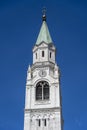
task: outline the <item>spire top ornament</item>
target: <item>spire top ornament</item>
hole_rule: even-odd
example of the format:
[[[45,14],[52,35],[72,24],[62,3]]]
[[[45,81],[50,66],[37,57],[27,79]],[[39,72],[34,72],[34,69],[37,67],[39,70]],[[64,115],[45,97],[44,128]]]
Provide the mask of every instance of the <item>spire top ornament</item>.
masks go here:
[[[46,21],[46,8],[44,7],[42,11],[43,15],[42,17],[42,21]]]
[[[44,8],[42,12],[43,12],[42,17],[42,23],[39,34],[36,41],[36,45],[38,45],[42,42],[44,42],[48,44],[53,43],[49,30],[46,22],[46,8]]]

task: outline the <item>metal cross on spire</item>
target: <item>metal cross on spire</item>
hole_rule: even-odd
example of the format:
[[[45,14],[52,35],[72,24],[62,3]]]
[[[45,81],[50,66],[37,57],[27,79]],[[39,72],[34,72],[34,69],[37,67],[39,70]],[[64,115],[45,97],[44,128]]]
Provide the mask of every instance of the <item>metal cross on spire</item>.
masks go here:
[[[43,14],[42,19],[44,21],[46,21],[46,8],[44,7],[42,11]]]

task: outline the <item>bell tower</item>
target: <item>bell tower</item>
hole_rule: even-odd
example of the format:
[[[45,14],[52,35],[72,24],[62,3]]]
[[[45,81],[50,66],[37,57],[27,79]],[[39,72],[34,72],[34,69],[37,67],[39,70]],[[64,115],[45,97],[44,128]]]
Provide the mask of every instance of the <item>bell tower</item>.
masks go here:
[[[56,63],[55,61],[55,57],[56,49],[53,43],[52,39],[50,35],[46,21],[46,16],[47,15],[43,14],[42,19],[42,24],[37,40],[35,45],[33,49],[33,62],[32,66],[29,66],[27,73],[26,90],[25,103],[24,122],[24,130],[63,130],[62,107],[61,103],[60,78],[60,74],[59,67]]]

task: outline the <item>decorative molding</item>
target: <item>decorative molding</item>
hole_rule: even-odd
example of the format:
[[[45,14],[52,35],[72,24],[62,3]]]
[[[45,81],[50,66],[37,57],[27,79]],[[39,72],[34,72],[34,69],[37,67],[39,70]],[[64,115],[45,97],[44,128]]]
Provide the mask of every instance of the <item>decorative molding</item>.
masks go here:
[[[55,65],[54,63],[50,62],[46,61],[48,62],[37,62],[32,65],[31,69],[32,71],[37,68],[40,68],[49,67],[53,69],[54,69]]]
[[[47,112],[59,112],[61,109],[61,107],[58,107],[54,108],[47,108],[35,109],[26,109],[32,112],[41,112],[41,113],[46,111]]]
[[[55,119],[56,118],[58,114],[55,112],[48,112],[46,111],[42,112],[38,111],[37,113],[31,113],[31,117],[29,117],[33,120],[34,119],[43,119],[41,120],[46,119],[50,119],[48,120],[52,119]]]
[[[42,105],[51,104],[51,101],[49,100],[43,100],[39,101],[37,101],[36,100],[35,105]]]

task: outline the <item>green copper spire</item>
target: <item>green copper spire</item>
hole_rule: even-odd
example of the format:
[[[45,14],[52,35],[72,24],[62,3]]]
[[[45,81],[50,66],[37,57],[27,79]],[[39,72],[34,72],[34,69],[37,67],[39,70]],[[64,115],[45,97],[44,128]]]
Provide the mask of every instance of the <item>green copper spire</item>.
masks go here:
[[[52,41],[48,28],[46,21],[46,16],[44,12],[43,15],[42,20],[43,20],[41,28],[36,42],[36,45],[38,45],[42,42],[44,41],[44,42],[48,44],[51,43],[52,43]]]

